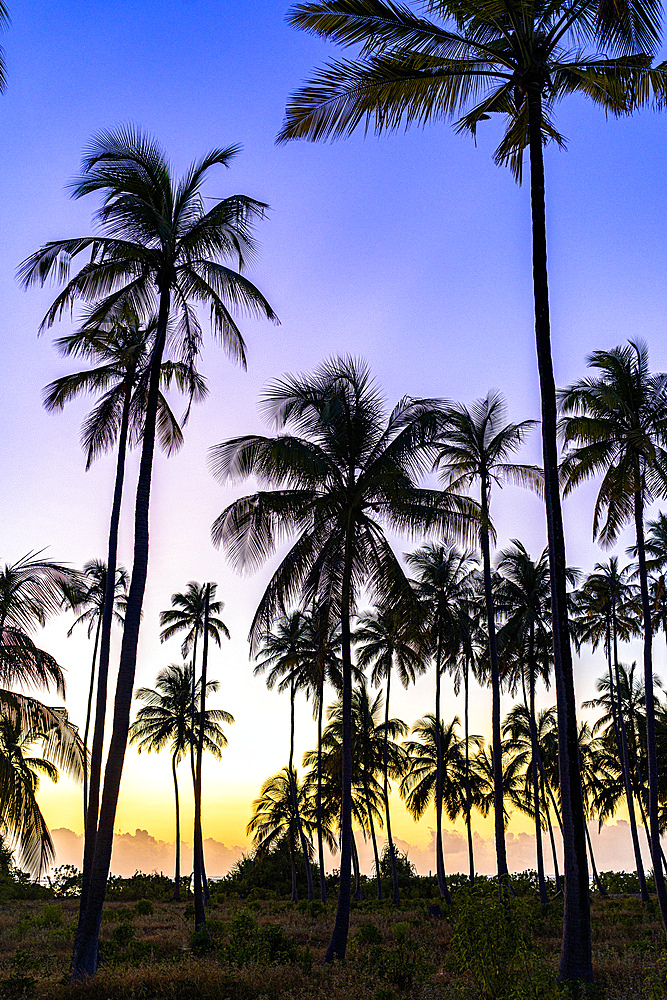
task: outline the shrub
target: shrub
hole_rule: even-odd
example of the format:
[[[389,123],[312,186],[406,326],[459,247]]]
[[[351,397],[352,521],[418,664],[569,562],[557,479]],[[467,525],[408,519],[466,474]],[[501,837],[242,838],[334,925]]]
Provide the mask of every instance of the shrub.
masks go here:
[[[149,916],[154,914],[154,904],[148,899],[143,898],[137,901],[134,906],[134,912],[140,916]]]

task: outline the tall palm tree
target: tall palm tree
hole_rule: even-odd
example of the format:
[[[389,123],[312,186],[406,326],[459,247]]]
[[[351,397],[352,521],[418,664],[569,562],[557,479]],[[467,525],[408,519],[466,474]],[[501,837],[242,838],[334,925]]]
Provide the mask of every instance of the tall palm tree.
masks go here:
[[[646,696],[646,721],[651,849],[656,890],[664,929],[667,935],[667,891],[661,862],[657,759],[653,689],[652,645],[653,629],[646,560],[644,514],[646,506],[659,496],[667,497],[667,374],[650,374],[647,345],[637,340],[608,351],[597,351],[588,357],[588,366],[598,373],[579,381],[558,393],[562,413],[561,434],[566,450],[562,472],[567,493],[584,480],[601,475],[602,481],[596,502],[593,521],[593,536],[606,546],[612,546],[628,521],[634,524],[639,573],[644,640],[644,680]]]
[[[536,422],[528,419],[519,423],[507,423],[505,399],[499,394],[490,392],[485,398],[475,401],[470,408],[461,404],[451,409],[440,441],[437,462],[449,489],[464,490],[478,483],[480,491],[481,518],[479,540],[481,550],[492,697],[492,744],[500,747],[500,669],[498,660],[490,546],[493,529],[490,517],[491,485],[515,482],[536,486],[539,482],[539,471],[533,466],[521,465],[508,460],[517,451]],[[502,763],[500,759],[495,764],[495,796],[494,805],[497,873],[500,880],[508,876],[504,831],[502,792]]]
[[[642,902],[648,902],[648,893],[637,831],[627,735],[622,695],[618,653],[618,637],[627,641],[636,631],[634,612],[637,604],[637,588],[631,581],[632,567],[619,568],[618,557],[612,556],[606,564],[597,563],[593,571],[586,579],[576,597],[575,614],[573,625],[575,641],[579,645],[588,640],[594,649],[603,641],[608,665],[608,676],[612,726],[624,784],[636,868],[639,880]]]
[[[231,311],[238,310],[275,319],[273,311],[259,290],[239,272],[254,251],[252,225],[266,211],[264,205],[241,194],[217,201],[207,210],[200,189],[213,166],[229,164],[239,148],[215,149],[193,164],[180,181],[174,179],[165,153],[155,141],[130,125],[102,132],[93,138],[84,158],[81,175],[70,185],[74,198],[100,192],[103,202],[97,214],[99,230],[95,235],[48,243],[24,262],[19,272],[25,287],[57,275],[67,282],[49,309],[41,326],[48,326],[79,299],[95,306],[87,321],[93,325],[109,321],[131,307],[144,316],[158,313],[152,345],[135,512],[134,558],[117,683],[113,725],[94,849],[84,870],[80,925],[75,941],[72,977],[76,980],[96,974],[100,919],[110,862],[114,823],[127,738],[141,615],[147,573],[149,503],[161,370],[170,318],[175,326],[175,348],[192,368],[201,344],[201,330],[195,307],[199,304],[209,305],[213,329],[233,359],[245,363],[245,346]],[[78,274],[69,279],[70,262],[84,253],[91,255]]]
[[[94,642],[83,741],[84,747],[87,751],[96,672],[98,652],[103,621],[107,579],[107,566],[102,560],[92,560],[84,565],[81,584],[67,590],[67,599],[78,616],[66,634],[70,637],[77,625],[86,625],[89,639],[94,633]],[[123,611],[125,607],[129,577],[123,566],[116,568],[116,578],[113,590],[114,594],[114,603],[113,614],[117,623],[123,624]],[[87,822],[88,794],[87,752],[84,756],[83,789],[83,808],[84,830]]]
[[[172,664],[158,673],[155,689],[142,687],[137,690],[136,699],[144,704],[138,711],[135,719],[130,728],[130,744],[136,744],[139,752],[159,752],[168,746],[171,754],[175,801],[175,821],[176,825],[174,899],[180,900],[180,852],[181,844],[179,794],[177,774],[177,767],[196,742],[198,734],[198,724],[193,728],[192,701],[192,665]],[[206,709],[203,730],[204,747],[217,759],[221,759],[221,751],[228,743],[221,724],[232,724],[235,720],[230,713],[220,709]],[[218,681],[207,681],[207,694],[213,694],[219,689]],[[195,697],[199,692],[201,682],[195,682]]]
[[[392,900],[394,904],[400,903],[398,871],[391,827],[389,796],[388,745],[389,735],[389,713],[392,671],[396,670],[402,686],[406,688],[426,669],[427,645],[427,636],[424,629],[425,617],[423,606],[416,602],[412,614],[406,613],[406,608],[393,605],[381,605],[360,615],[352,639],[355,644],[357,665],[362,670],[371,669],[371,683],[377,685],[386,679],[384,744],[383,751],[383,779],[386,828],[392,875]]]
[[[86,469],[105,451],[117,445],[116,472],[109,524],[107,552],[108,582],[115,581],[119,527],[128,447],[141,441],[146,416],[153,344],[158,320],[153,316],[144,326],[133,303],[124,303],[116,314],[96,320],[94,308],[80,329],[57,340],[55,344],[62,355],[86,358],[92,367],[58,378],[44,389],[44,404],[48,411],[59,410],[83,392],[101,393],[101,398],[83,423],[81,439],[86,455]],[[95,719],[92,746],[89,788],[85,788],[86,820],[84,827],[84,886],[87,887],[96,837],[104,747],[111,634],[114,612],[115,591],[110,585],[104,595],[99,644],[100,649]],[[161,363],[157,393],[156,430],[159,443],[167,455],[179,448],[183,440],[181,430],[162,391],[173,382],[193,400],[201,400],[206,394],[206,385],[190,363],[165,361]]]
[[[560,973],[563,979],[592,979],[585,826],[577,766],[576,709],[567,619],[564,536],[558,483],[557,418],[549,312],[543,146],[550,141],[566,145],[551,119],[556,102],[573,93],[586,96],[612,114],[625,114],[665,93],[665,66],[651,67],[651,56],[659,47],[661,11],[654,4],[631,0],[612,5],[600,0],[583,0],[575,6],[562,2],[537,6],[527,0],[463,0],[429,0],[418,13],[392,0],[313,0],[295,6],[287,17],[293,25],[346,46],[359,45],[360,59],[329,63],[293,95],[279,141],[302,138],[317,140],[346,135],[362,125],[379,133],[446,120],[464,112],[455,129],[476,135],[479,123],[496,115],[504,116],[504,134],[495,154],[496,163],[508,165],[520,181],[525,149],[529,150],[535,331],[541,398],[545,498],[553,588],[556,675],[568,867]]]
[[[306,648],[310,634],[306,615],[298,609],[280,615],[262,642],[254,670],[255,675],[267,671],[267,688],[272,689],[277,683],[279,692],[290,691],[290,747],[287,774],[294,777],[295,702],[297,690],[306,686],[309,680],[303,667],[308,655]],[[296,786],[292,786],[293,808],[306,871],[307,892],[308,900],[314,900],[314,893],[309,851],[300,816]]]
[[[215,544],[225,543],[228,558],[238,570],[252,570],[265,561],[285,537],[297,537],[273,576],[261,600],[251,628],[251,641],[255,647],[281,608],[297,600],[328,599],[332,594],[340,611],[341,630],[343,739],[340,886],[336,919],[325,960],[345,957],[349,924],[348,886],[352,853],[351,796],[352,760],[351,698],[352,694],[351,619],[360,589],[367,584],[371,599],[413,600],[402,568],[384,535],[382,525],[403,531],[467,529],[471,512],[464,500],[417,486],[416,477],[433,462],[432,440],[439,418],[432,401],[403,399],[387,417],[384,401],[366,366],[349,358],[335,358],[322,364],[312,375],[289,375],[271,384],[264,394],[264,411],[279,431],[289,427],[293,432],[271,437],[249,435],[221,443],[212,450],[211,468],[222,482],[253,475],[270,488],[233,502],[215,521],[212,531]]]

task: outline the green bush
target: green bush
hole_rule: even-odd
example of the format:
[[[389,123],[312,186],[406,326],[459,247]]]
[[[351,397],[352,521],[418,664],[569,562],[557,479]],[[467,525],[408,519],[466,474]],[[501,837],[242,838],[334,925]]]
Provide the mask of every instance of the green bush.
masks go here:
[[[143,898],[137,901],[134,906],[134,912],[140,916],[149,916],[154,914],[154,904],[148,899]]]

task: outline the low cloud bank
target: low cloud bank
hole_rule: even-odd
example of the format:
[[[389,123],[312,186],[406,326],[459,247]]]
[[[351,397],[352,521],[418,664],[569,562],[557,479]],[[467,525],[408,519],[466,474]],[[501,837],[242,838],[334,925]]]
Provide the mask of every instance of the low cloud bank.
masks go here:
[[[130,877],[135,871],[172,873],[174,865],[174,843],[155,839],[147,830],[138,829],[133,833],[123,833],[115,835],[111,865],[112,873]],[[626,820],[607,825],[598,833],[596,823],[589,826],[598,870],[635,870],[629,826]],[[207,873],[214,878],[224,876],[249,846],[229,847],[213,838],[206,838],[205,845]],[[535,867],[535,836],[528,833],[514,833],[510,831],[506,836],[508,864],[513,872]],[[442,833],[447,872],[468,872],[468,846],[466,833],[447,828]],[[57,854],[56,865],[70,864],[81,867],[83,837],[66,828],[51,831]],[[435,832],[431,830],[429,844],[419,847],[397,837],[396,846],[409,857],[421,875],[435,871]],[[495,849],[493,840],[473,833],[473,844],[476,872],[492,875],[495,870]],[[364,842],[362,834],[355,832],[362,871],[371,873],[373,865],[371,841]],[[542,839],[546,874],[553,874],[552,854],[548,834]],[[192,848],[183,842],[181,865],[183,873],[189,873],[192,866]],[[562,851],[558,832],[556,836],[559,865],[562,873]],[[651,867],[645,841],[642,846],[645,863]],[[329,855],[328,862],[331,867],[337,867],[337,858]],[[380,851],[385,843],[379,842]]]

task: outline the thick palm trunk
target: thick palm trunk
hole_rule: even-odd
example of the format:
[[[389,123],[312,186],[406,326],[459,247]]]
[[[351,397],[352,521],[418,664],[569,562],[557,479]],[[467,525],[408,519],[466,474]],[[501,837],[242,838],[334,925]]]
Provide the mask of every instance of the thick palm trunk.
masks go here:
[[[307,886],[307,897],[309,901],[314,901],[314,891],[308,844],[304,832],[299,808],[296,781],[296,776],[293,765],[295,725],[295,688],[294,679],[292,679],[290,689],[291,716],[290,723],[290,745],[289,768],[292,803],[302,852],[304,858]]]
[[[84,832],[86,828],[88,803],[88,755],[87,751],[91,717],[93,696],[95,684],[95,677],[97,658],[102,621],[102,615],[99,615],[96,628],[90,678],[85,726],[84,730],[83,743],[84,752],[83,757],[83,814]]]
[[[536,347],[540,383],[545,504],[548,534],[555,674],[558,716],[558,748],[563,827],[565,880],[563,931],[559,972],[560,979],[592,981],[590,906],[584,811],[579,768],[575,693],[566,600],[566,558],[558,477],[557,408],[551,349],[547,262],[544,174],[541,126],[542,120],[541,83],[533,83],[528,91],[533,276]]]
[[[202,816],[201,808],[202,792],[202,769],[206,703],[207,670],[209,630],[210,584],[207,584],[205,598],[202,664],[200,690],[200,705],[197,731],[196,764],[194,795],[194,829],[193,842],[194,864],[194,909],[195,931],[206,930],[204,887]]]
[[[627,733],[622,702],[622,696],[618,658],[616,621],[614,615],[612,623],[613,641],[613,655],[617,703],[615,713],[618,724],[618,732],[620,747],[623,778],[631,832],[631,836],[642,903],[648,903],[649,897],[639,841],[634,804],[628,748]],[[615,699],[612,692],[612,706]]]
[[[548,895],[545,881],[542,836],[542,830],[539,787],[538,758],[539,753],[535,717],[535,683],[533,666],[531,663],[529,681],[530,702],[529,713],[530,736],[531,742],[531,758],[532,790],[535,830],[539,898],[542,906],[548,903]]]
[[[436,723],[435,735],[436,755],[436,787],[435,791],[436,819],[436,870],[439,894],[448,904],[452,903],[446,878],[442,837],[442,753],[440,723],[441,673],[442,649],[441,637],[438,633],[436,657],[435,719]]]
[[[365,777],[363,784],[366,808],[373,851],[376,876],[377,896],[378,901],[382,900],[383,896],[381,875],[380,868],[380,861],[370,799],[368,784]]]
[[[173,897],[174,901],[180,901],[181,868],[181,845],[180,822],[180,813],[179,794],[176,764],[177,766],[176,757],[172,755],[172,772],[174,785],[175,805],[175,872]]]
[[[663,927],[667,934],[667,892],[662,865],[660,839],[658,788],[658,774],[652,658],[652,620],[647,577],[643,517],[643,497],[639,488],[634,494],[634,511],[644,633],[644,674],[649,797],[649,823],[651,838],[651,854],[656,891]]]
[[[344,960],[347,946],[350,912],[350,887],[352,844],[351,788],[352,784],[352,719],[351,708],[352,686],[351,645],[350,614],[351,610],[352,549],[354,537],[353,523],[349,521],[346,532],[343,574],[341,590],[341,646],[342,668],[342,716],[341,847],[339,885],[336,916],[332,935],[324,959],[326,963],[336,958]]]
[[[359,860],[355,837],[352,832],[351,842],[352,850],[352,863],[355,883],[354,898],[357,901],[361,901],[364,897],[363,888],[361,882],[361,877]]]
[[[469,665],[466,658],[464,670],[464,725],[465,747],[465,782],[466,804],[466,821],[469,863],[469,882],[472,887],[475,882],[475,874],[473,842],[471,819],[472,801],[470,775],[469,746]]]
[[[320,684],[319,694],[318,719],[317,777],[317,790],[316,813],[320,891],[321,903],[326,904],[326,879],[324,863],[324,849],[322,825],[322,736],[323,714],[323,684]]]
[[[504,822],[504,805],[501,731],[500,676],[495,625],[495,618],[491,574],[489,531],[488,486],[487,478],[483,475],[481,489],[482,515],[484,519],[481,531],[481,545],[483,561],[484,590],[487,622],[492,694],[492,751],[496,862],[499,884],[508,877]]]
[[[82,868],[82,885],[77,929],[73,953],[72,974],[74,981],[94,975],[97,965],[99,923],[108,870],[104,873],[102,864],[96,879],[96,898],[102,900],[94,904],[100,911],[87,921],[87,912],[98,828],[102,763],[103,757],[111,634],[114,607],[119,523],[122,503],[128,435],[132,373],[128,375],[128,385],[124,400],[119,433],[117,462],[108,541],[106,582],[100,639],[100,650],[95,707],[95,720],[91,753]],[[152,462],[162,346],[160,356],[151,373],[154,383],[154,405],[152,438],[148,446],[150,451],[150,463],[147,469],[143,459],[143,448],[140,476],[142,495],[148,491],[146,498],[146,522],[148,513],[148,502]],[[139,483],[135,513],[135,530],[139,511]],[[139,616],[143,597],[143,586],[140,595],[135,590],[135,600],[139,596]],[[146,523],[146,549],[148,544]],[[142,484],[141,470],[144,474]],[[166,333],[166,315],[164,325]]]
[[[383,793],[385,810],[388,847],[390,856],[392,877],[392,902],[397,906],[400,902],[400,895],[397,866],[391,826],[389,795],[388,762],[388,737],[391,666],[387,674],[387,684],[385,706],[385,723],[383,743]]]

